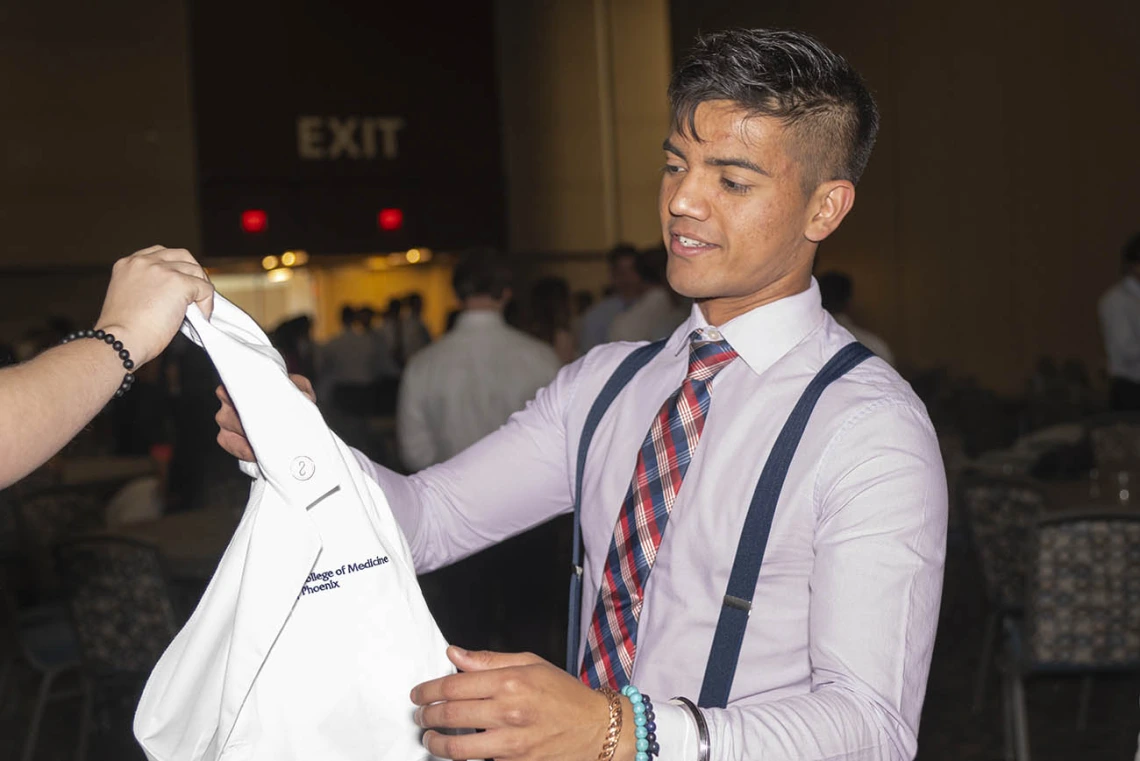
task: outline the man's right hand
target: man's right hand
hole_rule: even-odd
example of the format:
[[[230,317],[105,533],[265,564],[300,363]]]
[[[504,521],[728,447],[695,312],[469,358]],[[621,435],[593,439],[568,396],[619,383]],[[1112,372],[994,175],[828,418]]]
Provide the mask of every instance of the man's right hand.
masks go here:
[[[217,396],[221,402],[221,406],[215,418],[219,426],[218,443],[225,451],[243,461],[254,462],[255,456],[246,436],[238,413],[224,386],[219,386],[216,391]],[[315,393],[311,383],[306,377],[299,375],[289,375],[292,381],[310,401],[315,402]]]

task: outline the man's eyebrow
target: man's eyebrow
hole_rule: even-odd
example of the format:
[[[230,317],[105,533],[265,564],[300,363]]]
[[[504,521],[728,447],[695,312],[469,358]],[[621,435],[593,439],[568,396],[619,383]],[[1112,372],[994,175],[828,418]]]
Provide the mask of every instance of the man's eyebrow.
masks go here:
[[[687,160],[684,153],[672,143],[670,139],[666,139],[663,143],[662,147],[665,152],[674,154],[683,160]]]
[[[707,165],[718,167],[736,167],[755,172],[770,177],[771,173],[764,169],[756,163],[744,158],[712,158],[705,160]]]

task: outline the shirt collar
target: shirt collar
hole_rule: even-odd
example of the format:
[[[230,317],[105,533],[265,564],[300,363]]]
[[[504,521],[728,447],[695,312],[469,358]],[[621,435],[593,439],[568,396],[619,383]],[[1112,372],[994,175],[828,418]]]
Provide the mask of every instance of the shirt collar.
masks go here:
[[[455,326],[456,329],[461,329],[469,327],[478,327],[492,325],[501,325],[506,323],[501,312],[493,309],[469,309],[464,311],[458,316]]]
[[[688,349],[690,334],[695,330],[703,330],[710,339],[718,333],[729,343],[756,374],[761,374],[822,324],[825,319],[817,280],[812,278],[809,288],[802,292],[756,308],[731,320],[718,328],[709,325],[697,303],[693,304],[689,319],[670,337],[668,347],[677,354]]]

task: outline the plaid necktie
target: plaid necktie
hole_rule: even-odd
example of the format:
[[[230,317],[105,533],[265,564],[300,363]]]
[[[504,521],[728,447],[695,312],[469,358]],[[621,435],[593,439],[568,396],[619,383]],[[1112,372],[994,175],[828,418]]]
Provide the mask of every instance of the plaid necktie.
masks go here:
[[[637,628],[643,602],[643,593],[672,508],[700,438],[710,404],[711,380],[738,355],[716,332],[696,330],[691,335],[689,371],[683,384],[660,408],[641,447],[631,482],[620,510],[604,568],[597,601],[587,634],[587,646],[580,675],[583,682],[595,688],[605,685],[617,690],[629,683],[635,657]]]

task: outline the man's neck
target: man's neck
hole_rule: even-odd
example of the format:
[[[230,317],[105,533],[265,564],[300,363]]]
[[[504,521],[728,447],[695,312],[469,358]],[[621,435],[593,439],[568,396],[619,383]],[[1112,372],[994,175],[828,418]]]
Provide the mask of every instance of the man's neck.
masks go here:
[[[473,296],[465,299],[463,306],[465,311],[490,311],[502,313],[505,307],[505,301],[501,299],[497,299],[487,296]]]

